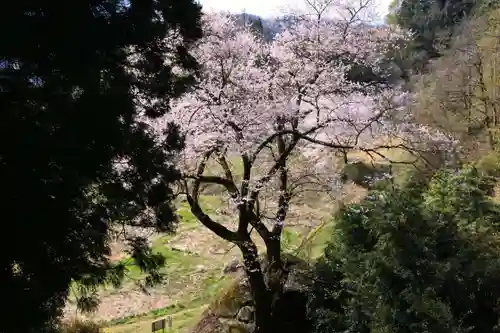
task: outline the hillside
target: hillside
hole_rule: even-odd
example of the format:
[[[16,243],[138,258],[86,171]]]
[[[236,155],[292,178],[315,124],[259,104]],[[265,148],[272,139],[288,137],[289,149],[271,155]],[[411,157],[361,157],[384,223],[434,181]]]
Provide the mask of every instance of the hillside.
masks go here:
[[[280,33],[293,26],[297,21],[297,17],[292,15],[282,15],[277,17],[271,18],[263,18],[259,16],[248,13],[240,13],[238,14],[232,14],[237,20],[240,24],[247,23],[257,22],[261,22],[262,25],[264,38],[268,41],[272,40],[276,35]],[[364,23],[363,25],[365,25],[370,28],[376,26],[384,26],[374,22],[368,24]]]
[[[166,266],[163,271],[166,275],[166,281],[145,293],[133,283],[142,276],[137,268],[132,270],[122,288],[101,290],[101,304],[95,314],[77,317],[91,319],[107,327],[104,332],[115,333],[149,333],[151,322],[157,318],[172,317],[175,332],[184,333],[197,322],[207,307],[225,291],[242,272],[240,264],[241,256],[239,249],[222,240],[200,224],[191,213],[186,202],[179,201],[177,205],[180,222],[179,228],[175,234],[171,235],[154,234],[143,232],[152,242],[153,250],[164,254],[167,259]],[[284,251],[308,260],[314,259],[322,255],[323,248],[330,236],[331,217],[339,204],[346,204],[360,201],[366,193],[366,189],[352,183],[348,182],[334,192],[329,193],[313,191],[309,193],[305,191],[294,203],[282,235],[282,244]],[[230,227],[233,221],[228,203],[217,192],[202,197],[203,206],[208,213],[213,214],[226,225]],[[352,152],[349,159],[371,163],[371,158],[367,154]],[[400,159],[405,156],[403,151],[395,149],[381,152],[394,159]],[[125,260],[126,254],[120,252],[120,245],[116,243],[114,257],[118,260]],[[66,309],[66,318],[73,318],[75,314],[75,305],[70,303]],[[261,249],[263,245],[261,239],[255,235],[254,239]]]
[[[176,332],[183,333],[186,329],[195,324],[197,319],[214,298],[224,289],[241,270],[235,263],[240,261],[239,250],[220,239],[205,228],[191,215],[185,203],[179,203],[180,227],[175,235],[164,235],[154,234],[150,235],[154,250],[164,254],[168,260],[165,269],[166,281],[145,293],[133,283],[142,276],[137,269],[132,270],[122,288],[117,290],[111,289],[102,290],[101,304],[95,314],[80,317],[103,323],[107,327],[106,332],[121,333],[146,332],[155,318],[172,316]],[[326,239],[321,233],[327,232],[332,203],[325,198],[299,204],[292,210],[288,224],[283,233],[283,246],[285,251],[313,257],[321,254],[322,245]],[[224,221],[226,225],[231,225],[231,217],[224,214],[227,205],[214,195],[204,197],[203,201],[206,208]],[[339,192],[338,202],[348,202],[359,199],[364,190],[353,185],[348,185]],[[74,305],[70,303],[66,310],[66,318],[72,318],[75,313]],[[116,246],[116,258],[124,258],[119,253],[120,246]],[[257,236],[255,240],[262,246],[261,242]]]

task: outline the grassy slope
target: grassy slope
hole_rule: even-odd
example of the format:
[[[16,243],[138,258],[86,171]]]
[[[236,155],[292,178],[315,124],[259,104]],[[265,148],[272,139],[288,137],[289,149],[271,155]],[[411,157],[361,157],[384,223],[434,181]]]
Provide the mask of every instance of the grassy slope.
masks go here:
[[[149,332],[151,323],[153,319],[172,315],[174,332],[181,332],[198,317],[221,289],[232,280],[232,276],[225,276],[220,274],[225,262],[230,261],[230,257],[237,256],[236,249],[230,250],[228,254],[210,255],[209,248],[223,248],[227,251],[231,248],[221,240],[219,245],[216,240],[205,241],[202,246],[198,245],[200,251],[206,251],[207,255],[197,256],[170,250],[163,237],[155,242],[155,248],[167,256],[167,266],[164,271],[172,282],[160,287],[166,289],[167,293],[159,293],[173,304],[169,306],[163,307],[141,315],[130,316],[111,321],[107,325],[105,332],[123,333],[130,332]],[[298,228],[287,228],[283,234],[283,245],[285,249],[292,250],[296,249],[303,239]],[[193,232],[204,234],[205,230],[201,227],[192,229]],[[134,278],[140,277],[140,273],[135,271],[136,276]],[[204,269],[200,271],[198,265],[203,265]],[[129,301],[133,302],[132,296]]]
[[[220,274],[223,266],[234,257],[239,257],[238,251],[213,235],[196,221],[189,211],[185,203],[180,203],[179,212],[181,219],[180,228],[176,235],[159,237],[153,242],[154,250],[164,253],[167,258],[167,266],[164,270],[168,277],[168,281],[154,292],[155,297],[142,296],[147,299],[158,298],[160,302],[144,304],[142,313],[119,317],[106,322],[104,332],[115,333],[140,333],[151,332],[151,321],[168,316],[172,316],[173,332],[184,332],[197,321],[200,315],[216,296],[223,289],[232,281],[232,277]],[[297,204],[283,233],[283,247],[285,251],[293,252],[307,258],[314,259],[321,255],[326,241],[330,238],[331,222],[331,214],[335,208],[327,204],[332,202],[315,198],[314,202],[304,202]],[[206,210],[216,216],[225,224],[232,224],[228,217],[220,215],[219,209],[224,208],[224,204],[217,195],[205,195],[203,199]],[[366,191],[354,185],[348,185],[343,189],[342,201],[347,203],[360,200]],[[139,295],[124,291],[124,301],[130,303]],[[117,290],[104,293],[103,302],[110,298]],[[353,158],[365,160],[369,157],[361,154],[353,154]],[[131,279],[140,278],[140,272],[132,270]],[[233,166],[236,175],[240,168],[235,162]],[[400,157],[400,152],[392,153],[387,154]],[[306,219],[309,223],[303,223]]]
[[[178,305],[164,307],[142,314],[119,319],[108,322],[104,332],[115,333],[143,333],[150,332],[151,322],[158,318],[172,316],[173,332],[185,332],[196,320],[222,289],[226,287],[232,280],[232,276],[222,276],[221,271],[224,263],[228,261],[228,255],[214,256],[207,257],[202,257],[203,264],[212,263],[213,269],[200,273],[200,283],[180,283],[185,287],[182,293],[176,300]],[[329,238],[331,225],[330,220],[330,211],[316,212],[326,217],[316,225],[308,229],[297,227],[286,227],[283,234],[283,250],[301,254],[305,257],[318,257],[322,253],[324,245]],[[175,268],[167,267],[169,277],[175,280],[187,275],[192,275],[193,271],[188,268],[193,266],[188,258],[182,257],[172,258],[168,262],[177,263]],[[357,200],[365,193],[362,189],[353,186],[348,190],[347,201]],[[191,230],[204,234],[205,230],[196,228]],[[165,246],[161,245],[164,253]],[[209,247],[208,242],[204,245]],[[234,250],[234,254],[239,254]]]

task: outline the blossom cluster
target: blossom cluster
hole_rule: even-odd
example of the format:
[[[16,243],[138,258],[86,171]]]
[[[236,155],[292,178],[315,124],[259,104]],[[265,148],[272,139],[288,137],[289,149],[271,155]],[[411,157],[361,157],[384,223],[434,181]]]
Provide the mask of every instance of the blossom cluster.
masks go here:
[[[252,153],[260,144],[280,130],[299,131],[315,139],[347,145],[358,145],[362,127],[373,132],[376,126],[374,119],[389,95],[394,96],[393,88],[377,85],[368,85],[349,80],[347,74],[354,64],[370,66],[376,64],[383,49],[394,39],[402,36],[392,31],[358,25],[350,27],[332,20],[319,21],[303,18],[277,36],[270,42],[266,42],[247,27],[237,23],[233,17],[223,14],[211,14],[204,17],[205,36],[198,44],[193,52],[203,66],[197,85],[191,92],[175,102],[174,109],[164,120],[176,122],[186,135],[186,153],[191,159],[215,147],[235,153]],[[303,142],[302,146],[314,146],[313,142]]]

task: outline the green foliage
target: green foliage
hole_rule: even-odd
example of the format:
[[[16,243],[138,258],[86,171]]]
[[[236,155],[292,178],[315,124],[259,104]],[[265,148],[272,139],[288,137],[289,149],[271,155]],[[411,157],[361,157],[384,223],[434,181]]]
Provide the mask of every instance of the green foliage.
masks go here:
[[[476,162],[476,166],[480,171],[489,176],[497,178],[500,177],[500,154],[496,151],[492,151],[485,155]]]
[[[331,241],[326,250],[324,258],[317,265],[318,278],[309,303],[309,312],[316,327],[316,332],[496,332],[499,315],[496,310],[500,296],[500,275],[499,206],[489,199],[492,183],[488,177],[482,177],[474,167],[465,167],[458,170],[443,170],[435,174],[429,183],[416,181],[404,187],[395,187],[371,191],[363,202],[345,207],[339,212]]]
[[[367,65],[356,63],[352,63],[350,70],[346,74],[346,79],[353,82],[362,83],[385,83],[386,79],[381,75],[379,73],[375,73],[374,69]]]
[[[486,14],[491,11],[493,11],[499,8],[500,4],[499,0],[481,0],[475,7],[473,11],[474,15],[474,16],[478,17]]]
[[[448,34],[470,14],[477,2],[472,0],[445,1],[427,0],[423,1],[407,0],[402,0],[397,11],[396,17],[399,25],[405,28],[412,30],[415,34],[416,40],[419,46],[428,53],[430,57],[438,55],[434,45],[440,34]]]
[[[19,0],[0,11],[0,110],[0,160],[1,206],[12,218],[3,220],[4,235],[14,240],[0,245],[2,296],[7,307],[3,313],[2,332],[42,332],[49,329],[60,314],[72,281],[76,281],[82,290],[89,289],[81,304],[92,305],[92,292],[97,284],[109,282],[116,283],[123,274],[123,268],[109,262],[109,231],[112,224],[136,224],[164,231],[173,229],[174,214],[170,202],[173,195],[168,185],[179,176],[169,162],[183,144],[176,127],[169,128],[162,143],[154,139],[147,125],[138,118],[139,110],[134,93],[139,92],[142,99],[159,101],[143,113],[152,119],[168,112],[170,98],[182,94],[192,82],[192,74],[177,77],[163,61],[165,52],[171,53],[179,64],[192,73],[198,66],[185,47],[200,37],[200,5],[190,0],[177,1],[165,0],[137,1],[106,0],[65,2]],[[157,258],[151,261],[143,242],[131,239],[134,256],[144,269],[149,270],[162,261]],[[184,41],[184,46],[172,47],[163,39],[173,29],[178,30]],[[129,73],[129,55],[133,48],[140,59],[134,66],[138,74]],[[119,172],[113,167],[116,160],[128,161],[129,167],[125,172]],[[153,217],[142,217],[145,207],[152,207]]]
[[[396,25],[397,23],[396,11],[398,10],[399,5],[399,1],[397,0],[392,0],[388,8],[388,13],[385,18],[385,20],[386,24],[391,25]]]
[[[472,18],[474,15],[478,15],[494,7],[490,4],[485,4],[489,1],[477,0],[455,0],[451,1],[435,0],[402,0],[391,3],[388,15],[386,19],[390,24],[396,24],[413,32],[414,36],[413,41],[407,47],[408,51],[404,57],[404,61],[406,68],[420,73],[424,71],[426,66],[430,60],[443,56],[443,52],[451,46],[452,37],[456,32],[460,25]]]
[[[382,84],[387,83],[391,73],[387,73],[388,71],[384,63],[377,67],[367,64],[363,63],[356,59],[355,55],[347,53],[340,55],[333,55],[332,58],[351,68],[345,73],[345,79],[356,83],[365,84],[373,84],[377,83]],[[363,88],[359,87],[360,91],[363,91]]]

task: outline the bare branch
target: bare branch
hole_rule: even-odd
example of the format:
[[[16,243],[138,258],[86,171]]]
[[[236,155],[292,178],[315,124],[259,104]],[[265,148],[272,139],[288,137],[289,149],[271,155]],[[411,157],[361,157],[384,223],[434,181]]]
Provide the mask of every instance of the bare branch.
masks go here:
[[[234,179],[229,165],[226,159],[225,154],[221,153],[217,153],[217,158],[219,163],[223,169],[223,170],[225,174],[226,178],[234,183]]]
[[[197,181],[201,184],[205,183],[216,184],[223,186],[231,195],[234,199],[240,197],[239,192],[234,182],[229,179],[224,178],[216,176],[204,176],[188,175],[184,175],[184,178],[189,179],[193,179]]]
[[[219,223],[211,219],[203,210],[199,204],[199,191],[200,185],[202,181],[201,178],[206,166],[207,162],[210,157],[215,151],[211,150],[206,152],[198,168],[193,187],[191,193],[187,192],[186,196],[192,212],[195,217],[206,227],[220,237],[228,241],[236,244],[242,241],[238,234],[228,229]],[[187,182],[186,187],[187,189]]]

